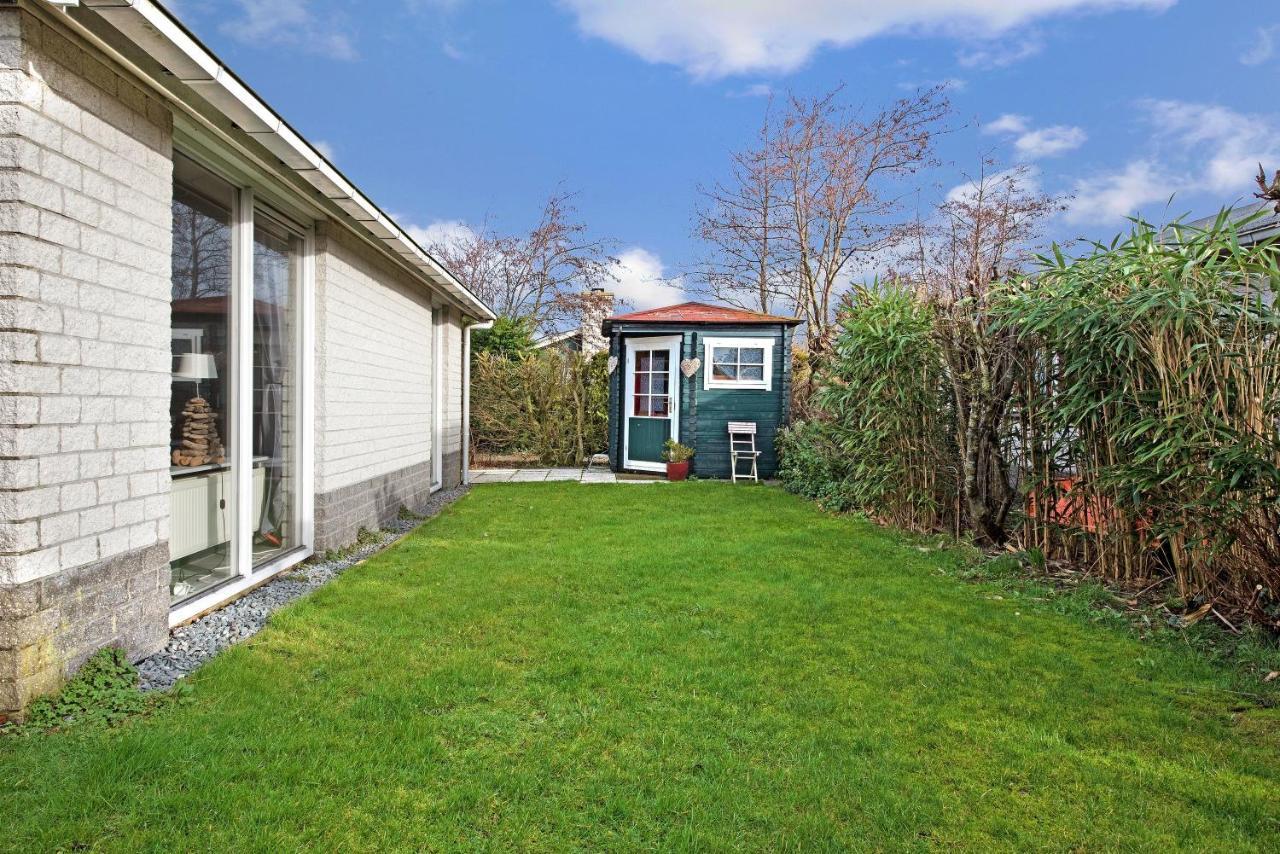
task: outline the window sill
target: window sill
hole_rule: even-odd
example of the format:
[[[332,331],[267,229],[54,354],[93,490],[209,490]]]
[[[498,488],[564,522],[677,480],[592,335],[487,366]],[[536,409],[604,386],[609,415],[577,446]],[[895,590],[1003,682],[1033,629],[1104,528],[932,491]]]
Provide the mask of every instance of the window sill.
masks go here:
[[[771,391],[770,384],[762,382],[745,382],[723,381],[708,380],[704,385],[705,389]]]

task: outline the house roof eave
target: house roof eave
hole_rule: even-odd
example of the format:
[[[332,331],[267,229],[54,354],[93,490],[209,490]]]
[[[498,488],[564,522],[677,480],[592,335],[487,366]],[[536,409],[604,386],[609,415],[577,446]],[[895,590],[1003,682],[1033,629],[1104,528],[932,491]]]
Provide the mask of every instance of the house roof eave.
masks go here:
[[[465,314],[485,322],[496,317],[493,311],[387,215],[206,47],[175,16],[155,0],[82,0],[82,7],[68,10],[67,17],[92,33],[85,16],[96,16],[203,100],[242,133],[265,148],[291,173],[344,213],[348,224],[403,261],[430,285],[454,300]],[[178,98],[173,89],[152,81],[167,97]]]

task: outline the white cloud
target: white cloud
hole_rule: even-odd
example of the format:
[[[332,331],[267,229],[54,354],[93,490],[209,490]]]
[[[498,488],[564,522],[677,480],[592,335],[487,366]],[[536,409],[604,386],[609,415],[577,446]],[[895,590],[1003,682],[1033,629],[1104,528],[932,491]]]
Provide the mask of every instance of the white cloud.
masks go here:
[[[772,95],[774,91],[770,84],[761,82],[749,85],[739,89],[732,90],[727,94],[731,97],[753,98],[756,97],[768,97]]]
[[[1234,192],[1251,183],[1258,164],[1276,162],[1280,157],[1280,132],[1275,117],[1240,113],[1224,106],[1169,100],[1147,100],[1139,104],[1155,130],[1154,139],[1174,156],[1181,154],[1187,158],[1188,184],[1218,194]]]
[[[1066,221],[1073,224],[1118,223],[1126,217],[1140,212],[1143,207],[1168,199],[1171,193],[1168,176],[1162,175],[1158,165],[1144,159],[1131,162],[1121,171],[1078,180],[1073,189],[1074,197],[1065,214]]]
[[[1043,50],[1044,44],[1042,37],[1037,32],[1026,32],[1015,38],[1011,37],[985,41],[959,50],[956,55],[956,60],[962,67],[984,69],[1003,68],[1034,56]]]
[[[1240,56],[1239,61],[1246,66],[1256,66],[1265,63],[1275,55],[1277,36],[1280,36],[1280,25],[1269,26],[1256,28],[1256,41]]]
[[[982,132],[989,134],[1023,134],[1029,129],[1029,120],[1024,116],[1006,113],[1002,115],[995,120],[982,126]]]
[[[407,225],[404,230],[421,246],[429,250],[432,246],[441,245],[448,245],[459,242],[465,242],[473,240],[477,237],[477,232],[470,226],[461,220],[452,219],[450,220],[436,220],[425,226]]]
[[[1259,164],[1280,164],[1280,125],[1275,116],[1246,114],[1219,105],[1167,100],[1139,101],[1138,108],[1151,131],[1147,154],[1116,171],[1088,177],[1075,182],[1075,199],[1066,215],[1069,222],[1113,224],[1149,205],[1167,200],[1170,196],[1207,195],[1213,205],[1235,204],[1246,197]]]
[[[222,24],[221,31],[236,40],[255,45],[281,45],[293,47],[339,60],[354,60],[357,56],[357,52],[349,36],[339,28],[335,21],[325,19],[311,8],[308,0],[272,0],[266,3],[259,0],[237,0],[243,15]]]
[[[651,62],[678,65],[697,77],[712,78],[755,72],[788,72],[797,69],[822,47],[844,47],[886,34],[943,34],[978,44],[969,60],[975,65],[998,64],[1007,55],[1026,51],[1026,43],[1001,52],[993,39],[1034,21],[1056,14],[1138,8],[1163,11],[1177,0],[895,0],[792,0],[786,3],[775,0],[652,0],[643,3],[612,0],[558,0],[573,14],[582,33],[612,42]]]
[[[1032,160],[1057,155],[1079,148],[1088,139],[1086,134],[1080,127],[1057,125],[1030,131],[1017,137],[1013,143],[1019,160]]]
[[[633,310],[643,310],[688,301],[688,295],[685,290],[683,278],[679,276],[667,277],[662,260],[653,253],[640,247],[631,247],[618,254],[617,261],[610,269],[615,281],[608,285],[618,299],[625,301]]]
[[[1005,114],[982,127],[983,133],[1012,136],[1015,153],[1019,160],[1028,161],[1060,154],[1079,148],[1087,139],[1087,133],[1077,126],[1057,125],[1040,128],[1032,127],[1027,117],[1015,114]]]

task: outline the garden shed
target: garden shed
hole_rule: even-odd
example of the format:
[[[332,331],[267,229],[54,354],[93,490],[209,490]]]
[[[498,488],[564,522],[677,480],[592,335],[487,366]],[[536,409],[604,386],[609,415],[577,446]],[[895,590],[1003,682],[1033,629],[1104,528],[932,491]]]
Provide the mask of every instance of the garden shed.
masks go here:
[[[798,319],[697,302],[686,303],[614,316],[605,321],[603,329],[610,346],[609,461],[613,471],[663,472],[662,446],[669,437],[695,450],[691,471],[699,477],[728,478],[731,470],[728,428],[730,421],[755,424],[759,477],[772,477],[777,467],[775,436],[789,418],[792,338]]]

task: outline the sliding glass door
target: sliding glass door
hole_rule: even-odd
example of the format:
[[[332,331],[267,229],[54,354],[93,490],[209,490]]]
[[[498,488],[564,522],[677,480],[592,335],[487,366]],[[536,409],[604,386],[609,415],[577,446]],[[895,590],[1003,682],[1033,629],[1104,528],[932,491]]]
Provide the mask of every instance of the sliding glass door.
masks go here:
[[[251,413],[253,452],[253,562],[257,566],[299,545],[295,495],[298,438],[297,387],[297,301],[304,239],[259,210],[254,221],[253,317],[253,388]]]
[[[172,601],[180,604],[247,577],[303,545],[299,484],[302,477],[302,304],[306,243],[302,230],[266,208],[253,205],[252,190],[238,188],[180,154],[175,156],[171,328],[173,363],[170,436]]]
[[[180,155],[175,160],[171,294],[171,338],[173,358],[170,415],[171,523],[170,527],[171,591],[175,602],[197,596],[236,577],[232,545],[234,470],[229,415],[233,397],[231,384],[233,247],[235,188]]]

